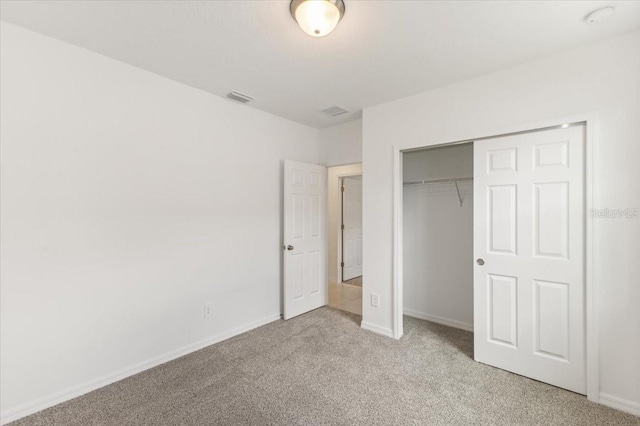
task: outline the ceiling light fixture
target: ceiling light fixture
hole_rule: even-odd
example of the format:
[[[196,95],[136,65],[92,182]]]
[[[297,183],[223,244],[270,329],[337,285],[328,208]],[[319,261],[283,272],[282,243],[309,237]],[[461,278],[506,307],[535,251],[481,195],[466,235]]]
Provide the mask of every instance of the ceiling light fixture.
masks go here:
[[[322,37],[332,32],[344,15],[345,11],[345,6],[343,0],[292,0],[290,4],[290,13],[303,31],[308,34],[315,37]]]

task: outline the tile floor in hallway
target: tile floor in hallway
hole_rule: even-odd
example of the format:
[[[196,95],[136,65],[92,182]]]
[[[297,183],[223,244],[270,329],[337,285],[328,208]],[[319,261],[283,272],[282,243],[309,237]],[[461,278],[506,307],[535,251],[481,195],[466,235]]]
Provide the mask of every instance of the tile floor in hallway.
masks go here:
[[[348,284],[362,287],[362,276],[358,276],[360,277],[355,277],[355,278],[344,281],[345,284]]]
[[[329,283],[329,306],[341,310],[362,316],[362,287],[343,283]]]

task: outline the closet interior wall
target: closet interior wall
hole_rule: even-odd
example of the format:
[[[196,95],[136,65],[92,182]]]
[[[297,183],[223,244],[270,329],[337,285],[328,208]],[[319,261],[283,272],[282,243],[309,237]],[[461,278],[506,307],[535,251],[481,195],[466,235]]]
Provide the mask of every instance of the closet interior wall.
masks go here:
[[[473,330],[473,143],[407,152],[403,154],[403,192],[404,314],[411,316],[467,330]]]

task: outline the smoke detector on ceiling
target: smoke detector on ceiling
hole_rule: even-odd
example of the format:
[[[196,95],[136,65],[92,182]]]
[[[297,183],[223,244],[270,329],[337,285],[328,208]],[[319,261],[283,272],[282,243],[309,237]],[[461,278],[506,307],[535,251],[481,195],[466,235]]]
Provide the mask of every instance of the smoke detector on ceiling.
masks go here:
[[[602,7],[591,12],[585,17],[585,21],[589,24],[598,24],[605,21],[610,19],[615,13],[615,8],[612,6],[605,6],[607,7]]]
[[[253,98],[247,95],[240,93],[241,92],[232,91],[226,95],[226,97],[235,101],[242,103],[247,103],[253,100]]]
[[[333,106],[322,110],[323,113],[332,117],[338,116],[344,114],[348,112],[347,110],[338,106]]]

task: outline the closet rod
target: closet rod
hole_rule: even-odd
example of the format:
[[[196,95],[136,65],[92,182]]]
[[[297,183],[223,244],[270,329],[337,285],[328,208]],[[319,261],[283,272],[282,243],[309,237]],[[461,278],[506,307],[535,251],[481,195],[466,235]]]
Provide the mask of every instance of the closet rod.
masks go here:
[[[462,182],[473,181],[473,177],[459,177],[455,178],[433,179],[408,182],[403,183],[403,185],[413,185],[424,184],[437,183],[458,182]]]

